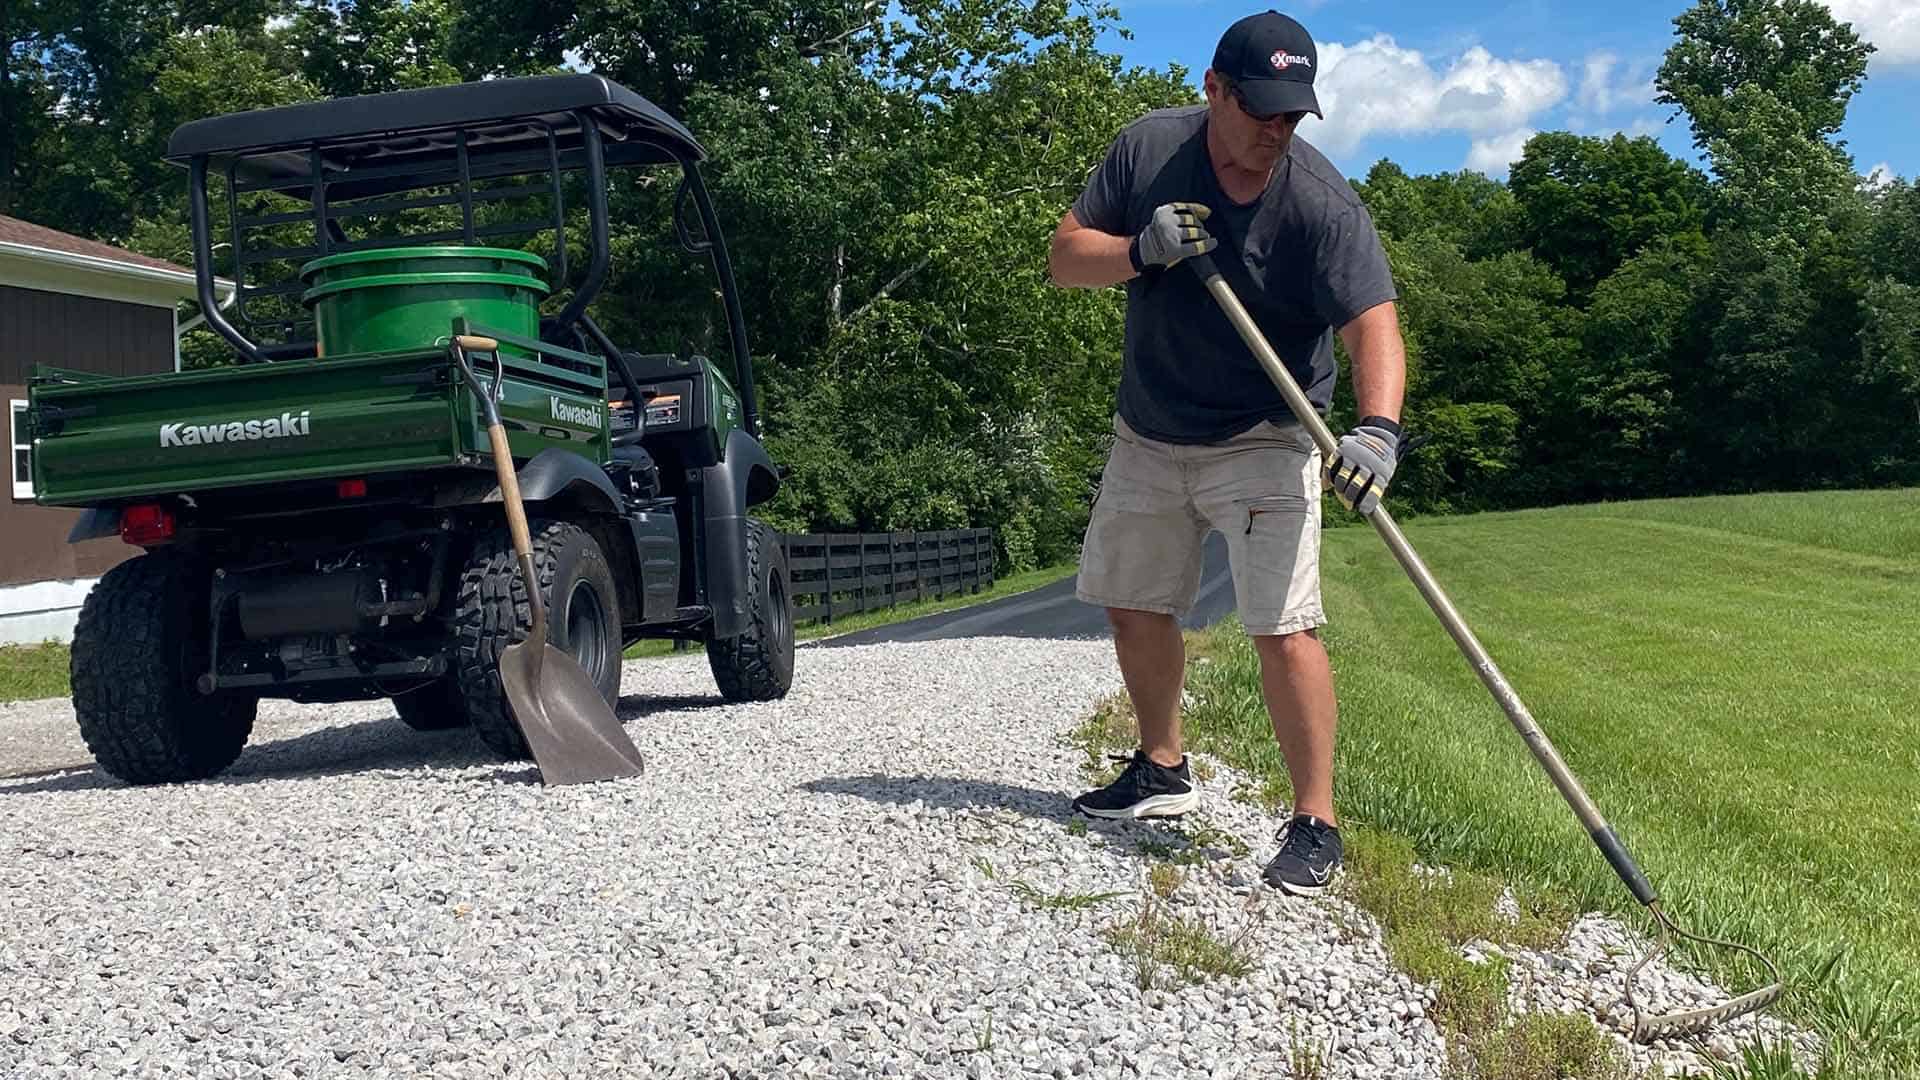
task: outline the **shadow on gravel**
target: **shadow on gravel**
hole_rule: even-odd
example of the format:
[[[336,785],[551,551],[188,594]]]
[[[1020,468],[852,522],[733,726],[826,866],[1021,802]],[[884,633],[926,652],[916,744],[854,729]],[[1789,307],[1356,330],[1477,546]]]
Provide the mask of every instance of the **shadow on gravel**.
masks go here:
[[[1072,793],[974,779],[925,775],[897,776],[869,775],[817,779],[798,786],[809,793],[852,796],[878,803],[921,806],[954,812],[1009,811],[1065,828],[1077,822],[1084,825],[1087,836],[1103,838],[1114,851],[1139,857],[1189,864],[1244,857],[1246,852],[1223,849],[1217,843],[1221,835],[1205,823],[1204,815],[1191,815],[1178,821],[1167,819],[1116,821],[1086,817],[1071,810]]]
[[[631,694],[618,698],[616,713],[625,722],[657,713],[726,706],[728,702],[718,694],[697,695],[658,696]]]
[[[314,779],[389,769],[441,768],[454,769],[496,763],[500,760],[478,744],[471,731],[414,732],[392,717],[322,729],[290,738],[250,743],[231,768],[220,775],[198,783],[206,785],[242,785],[265,781]],[[45,792],[67,792],[133,787],[91,765],[77,765],[85,771],[43,776],[29,783],[0,782],[0,797]]]
[[[318,730],[290,738],[250,742],[233,766],[219,776],[198,783],[209,785],[236,785],[275,780],[314,779],[387,770],[460,769],[486,765],[499,766],[485,777],[499,783],[536,784],[539,776],[530,763],[505,762],[481,745],[469,729],[417,733],[390,716]],[[132,787],[85,761],[62,768],[51,768],[0,779],[0,796],[82,791]],[[657,713],[725,705],[721,696],[663,696],[627,695],[619,699],[617,715],[625,723]]]

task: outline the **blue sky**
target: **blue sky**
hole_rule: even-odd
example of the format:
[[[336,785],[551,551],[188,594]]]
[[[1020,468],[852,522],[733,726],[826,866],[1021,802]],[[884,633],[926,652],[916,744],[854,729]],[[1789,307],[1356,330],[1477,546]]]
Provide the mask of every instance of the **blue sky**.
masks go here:
[[[1606,3],[1535,0],[1303,0],[1272,5],[1304,23],[1321,47],[1319,86],[1327,121],[1306,120],[1300,131],[1351,177],[1359,178],[1374,161],[1387,156],[1416,174],[1474,168],[1502,178],[1528,134],[1541,130],[1571,130],[1584,134],[1650,134],[1682,159],[1697,162],[1684,117],[1653,103],[1651,82],[1673,37],[1672,21],[1692,0],[1610,0]],[[1831,8],[1877,47],[1864,90],[1854,98],[1842,136],[1863,175],[1883,164],[1895,175],[1913,178],[1920,165],[1920,0],[1826,0]],[[1117,0],[1121,23],[1133,32],[1132,41],[1111,38],[1105,45],[1141,66],[1185,65],[1196,87],[1222,29],[1243,15],[1266,8],[1256,0]]]

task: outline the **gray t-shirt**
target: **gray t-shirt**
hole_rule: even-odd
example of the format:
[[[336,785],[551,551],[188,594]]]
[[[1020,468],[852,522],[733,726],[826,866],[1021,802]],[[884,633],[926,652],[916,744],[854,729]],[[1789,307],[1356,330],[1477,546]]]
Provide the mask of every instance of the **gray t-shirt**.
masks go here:
[[[1175,201],[1202,202],[1212,210],[1204,225],[1220,245],[1211,254],[1225,279],[1322,416],[1330,406],[1337,373],[1332,331],[1378,303],[1398,299],[1386,257],[1370,216],[1352,188],[1327,159],[1296,135],[1261,197],[1249,205],[1234,204],[1220,187],[1206,148],[1206,106],[1192,106],[1151,112],[1123,130],[1073,206],[1074,215],[1086,228],[1129,237],[1146,227],[1156,206]],[[1129,281],[1123,377],[1118,396],[1119,415],[1137,432],[1165,442],[1193,443],[1222,441],[1268,419],[1292,423],[1290,408],[1190,266],[1183,263],[1166,270],[1151,269]]]

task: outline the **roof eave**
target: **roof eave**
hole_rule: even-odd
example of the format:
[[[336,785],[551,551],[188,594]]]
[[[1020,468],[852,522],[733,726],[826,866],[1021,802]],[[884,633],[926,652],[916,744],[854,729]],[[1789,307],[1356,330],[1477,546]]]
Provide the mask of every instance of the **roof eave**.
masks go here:
[[[195,299],[197,295],[196,274],[186,269],[171,270],[39,246],[0,240],[0,253],[49,263],[77,270],[133,280],[143,283],[172,285],[184,289],[181,299]],[[224,299],[234,293],[233,281],[215,277],[214,290],[217,297]]]

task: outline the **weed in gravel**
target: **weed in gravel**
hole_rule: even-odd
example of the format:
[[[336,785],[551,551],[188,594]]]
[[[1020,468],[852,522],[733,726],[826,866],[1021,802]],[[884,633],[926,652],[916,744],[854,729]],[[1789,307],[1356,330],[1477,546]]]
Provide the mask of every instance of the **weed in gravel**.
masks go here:
[[[1500,956],[1477,962],[1465,958],[1459,946],[1480,939],[1546,949],[1563,940],[1573,917],[1573,904],[1555,895],[1527,890],[1514,892],[1517,919],[1500,915],[1495,903],[1505,890],[1496,879],[1466,870],[1424,871],[1415,864],[1413,848],[1405,841],[1361,826],[1346,829],[1350,871],[1344,887],[1350,900],[1373,915],[1385,932],[1388,951],[1396,966],[1436,991],[1431,1017],[1450,1037],[1450,1076],[1462,1080],[1625,1080],[1625,1065],[1602,1031],[1586,1015],[1528,1014],[1508,1016],[1508,962]]]
[[[1230,941],[1217,935],[1198,919],[1179,916],[1166,911],[1162,902],[1150,892],[1136,917],[1108,927],[1103,934],[1114,947],[1134,961],[1137,985],[1143,990],[1169,985],[1169,981],[1199,984],[1213,978],[1241,978],[1253,972],[1254,958],[1249,942],[1256,925],[1252,922]]]
[[[1209,856],[1206,850],[1177,835],[1161,834],[1140,838],[1136,843],[1137,850],[1143,855],[1151,859],[1183,866],[1198,865],[1207,861]]]
[[[1083,753],[1082,771],[1095,786],[1107,783],[1117,776],[1121,766],[1110,759],[1110,754],[1130,751],[1138,745],[1137,726],[1129,698],[1123,693],[1115,693],[1101,700],[1090,715],[1065,737],[1067,744]]]
[[[1246,858],[1252,853],[1247,844],[1236,835],[1216,825],[1203,817],[1195,817],[1183,830],[1195,846],[1223,850],[1237,858]]]
[[[1260,809],[1270,814],[1278,815],[1290,805],[1291,791],[1289,783],[1271,776],[1267,776],[1243,781],[1235,786],[1229,793],[1229,797],[1242,804]]]
[[[1327,1048],[1309,1039],[1301,1030],[1297,1016],[1290,1021],[1288,1036],[1288,1080],[1326,1080],[1329,1068],[1329,1053]]]
[[[1342,829],[1349,870],[1344,886],[1351,900],[1372,914],[1390,934],[1422,927],[1449,944],[1457,945],[1480,939],[1538,949],[1550,948],[1563,941],[1575,915],[1575,905],[1565,896],[1544,890],[1516,889],[1513,893],[1518,919],[1506,919],[1495,909],[1504,887],[1490,876],[1469,871],[1424,872],[1416,867],[1413,847],[1404,840],[1363,826],[1350,826]]]
[[[1071,911],[1084,911],[1129,894],[1124,891],[1114,891],[1099,893],[1048,893],[1024,880],[1015,880],[1007,884],[1009,890],[1031,907],[1044,910]]]
[[[1469,1034],[1451,1046],[1447,1080],[1627,1080],[1628,1069],[1603,1033],[1583,1015],[1555,1013],[1535,1013],[1522,1015],[1503,1027]]]
[[[1184,882],[1185,876],[1183,871],[1167,863],[1155,863],[1149,871],[1150,885],[1154,894],[1163,899],[1169,899]]]

